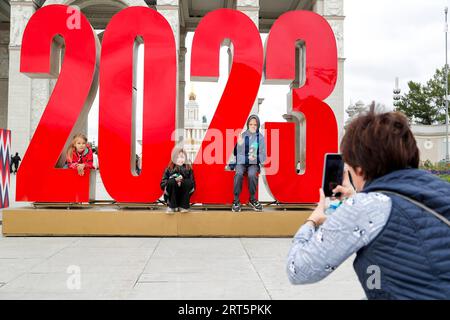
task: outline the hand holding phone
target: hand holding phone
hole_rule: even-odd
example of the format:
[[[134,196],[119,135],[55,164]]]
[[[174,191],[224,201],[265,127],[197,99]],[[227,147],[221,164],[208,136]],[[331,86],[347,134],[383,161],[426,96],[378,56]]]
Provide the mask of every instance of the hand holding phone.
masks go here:
[[[337,186],[337,187],[332,190],[332,193],[334,193],[336,198],[348,198],[352,196],[356,193],[356,191],[350,181],[350,174],[348,170],[347,166],[344,166],[344,171],[342,184]]]
[[[325,154],[324,167],[323,182],[322,186],[324,193],[326,197],[335,197],[335,196],[339,197],[342,196],[334,192],[337,188],[343,184],[344,169],[344,163],[341,154]],[[339,190],[336,191],[339,193]]]

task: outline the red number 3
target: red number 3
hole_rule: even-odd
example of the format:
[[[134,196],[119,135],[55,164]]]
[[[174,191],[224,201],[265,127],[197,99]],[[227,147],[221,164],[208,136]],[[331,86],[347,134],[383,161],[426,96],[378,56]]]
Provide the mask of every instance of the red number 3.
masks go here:
[[[319,188],[321,187],[324,157],[325,153],[335,153],[338,149],[338,132],[336,118],[331,108],[323,101],[333,92],[337,79],[337,53],[336,42],[332,29],[323,17],[312,12],[304,11],[292,11],[284,14],[275,22],[271,30],[267,41],[266,56],[266,80],[295,80],[295,49],[298,41],[304,41],[306,49],[306,80],[304,86],[292,91],[292,111],[302,112],[306,126],[306,164],[305,173],[301,175],[296,174],[295,153],[295,123],[266,123],[268,150],[269,157],[277,160],[278,169],[275,174],[265,176],[273,196],[277,200],[284,203],[313,203],[319,200]],[[274,146],[270,143],[272,139],[272,133],[277,129],[279,133],[278,145],[279,155],[274,155]]]

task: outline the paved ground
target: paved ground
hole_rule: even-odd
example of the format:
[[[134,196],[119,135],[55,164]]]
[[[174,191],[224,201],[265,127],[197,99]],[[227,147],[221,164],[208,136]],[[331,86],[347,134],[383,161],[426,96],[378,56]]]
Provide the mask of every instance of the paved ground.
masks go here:
[[[285,272],[285,256],[290,244],[290,239],[188,238],[1,238],[0,239],[0,299],[262,299],[361,299],[363,294],[351,266],[351,258],[333,274],[322,282],[314,285],[302,286],[293,286],[289,284]],[[72,287],[78,283],[72,272],[79,270],[81,288]]]
[[[204,238],[10,238],[0,237],[0,300],[5,299],[361,299],[364,295],[351,266],[353,257],[336,270],[331,276],[318,284],[305,286],[293,286],[288,282],[285,270],[285,258],[291,243],[291,239]],[[10,183],[13,190],[14,177]]]

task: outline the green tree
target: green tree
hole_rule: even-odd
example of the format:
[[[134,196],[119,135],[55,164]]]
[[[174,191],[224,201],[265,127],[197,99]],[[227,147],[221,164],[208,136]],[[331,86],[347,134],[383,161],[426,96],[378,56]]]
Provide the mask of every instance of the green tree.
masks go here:
[[[409,92],[402,96],[397,106],[396,110],[404,113],[413,123],[426,125],[439,124],[445,123],[445,68],[437,70],[432,79],[429,80],[425,85],[412,81],[408,82]]]

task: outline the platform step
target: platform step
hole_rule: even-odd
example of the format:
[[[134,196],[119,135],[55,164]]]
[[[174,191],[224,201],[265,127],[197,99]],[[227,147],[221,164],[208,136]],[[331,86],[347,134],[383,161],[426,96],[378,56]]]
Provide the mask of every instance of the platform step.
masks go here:
[[[100,207],[90,208],[86,207],[77,209],[61,209],[53,208],[49,209],[19,208],[7,209],[3,211],[3,226],[2,231],[4,236],[142,236],[165,237],[292,237],[309,216],[313,210],[289,210],[285,211],[264,209],[264,212],[245,211],[234,213],[228,210],[198,210],[194,209],[188,213],[167,214],[162,210],[128,210],[111,207]]]

